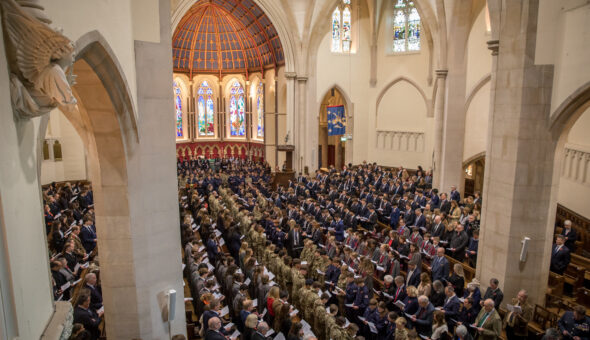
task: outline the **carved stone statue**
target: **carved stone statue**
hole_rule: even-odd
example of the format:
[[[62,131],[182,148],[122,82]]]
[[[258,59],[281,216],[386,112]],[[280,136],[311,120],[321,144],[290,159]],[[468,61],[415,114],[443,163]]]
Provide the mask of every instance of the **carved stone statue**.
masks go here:
[[[72,42],[60,32],[56,31],[47,24],[47,20],[42,21],[32,15],[13,0],[0,0],[2,12],[2,21],[5,37],[6,52],[11,74],[11,98],[15,114],[20,118],[29,118],[42,115],[59,106],[68,106],[76,104],[76,100],[72,93],[70,85],[73,81],[72,66],[74,59],[74,47]],[[68,69],[70,74],[66,76]]]

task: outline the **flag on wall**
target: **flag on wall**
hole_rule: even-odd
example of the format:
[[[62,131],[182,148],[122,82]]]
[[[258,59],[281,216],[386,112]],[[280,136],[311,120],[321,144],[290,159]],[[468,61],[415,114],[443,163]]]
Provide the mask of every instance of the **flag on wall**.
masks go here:
[[[328,130],[328,135],[331,136],[342,135],[346,133],[346,119],[344,106],[340,105],[340,106],[327,106]]]

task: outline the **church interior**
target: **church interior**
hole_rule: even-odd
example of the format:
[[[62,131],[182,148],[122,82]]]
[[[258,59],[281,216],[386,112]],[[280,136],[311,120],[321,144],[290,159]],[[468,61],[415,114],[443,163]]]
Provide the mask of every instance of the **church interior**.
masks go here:
[[[0,0],[0,339],[205,339],[275,340],[532,339],[590,339],[590,14],[589,0]]]

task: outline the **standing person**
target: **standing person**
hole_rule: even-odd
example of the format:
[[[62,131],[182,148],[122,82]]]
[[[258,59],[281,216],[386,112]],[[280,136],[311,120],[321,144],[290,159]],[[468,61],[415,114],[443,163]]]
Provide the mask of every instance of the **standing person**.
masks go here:
[[[302,246],[303,242],[303,236],[300,229],[299,225],[294,224],[293,228],[289,232],[287,238],[287,243],[290,256],[294,258],[298,258],[301,251]]]
[[[500,316],[494,307],[494,300],[488,297],[483,303],[483,307],[477,317],[473,326],[477,331],[477,340],[493,340],[500,339],[502,331],[502,321]]]
[[[512,305],[519,308],[508,312],[505,316],[503,323],[505,328],[506,336],[508,340],[524,340],[528,338],[528,329],[527,324],[531,321],[533,314],[533,306],[527,302],[528,296],[526,290],[520,290],[518,293],[516,298],[512,299]]]
[[[89,291],[83,290],[79,296],[74,311],[74,318],[73,322],[82,324],[87,331],[91,334],[91,339],[95,340],[99,338],[100,332],[98,327],[100,323],[103,312],[96,313],[95,311],[90,308],[90,303],[91,297]]]
[[[496,278],[492,278],[489,282],[490,286],[487,289],[480,303],[483,306],[485,300],[488,299],[492,299],[494,302],[496,310],[500,305],[503,299],[503,292],[500,290],[499,286],[499,282]]]
[[[562,235],[556,235],[555,245],[553,247],[551,258],[550,266],[550,270],[562,276],[570,262],[570,250],[564,245],[565,241],[565,237]]]
[[[447,324],[445,320],[445,315],[442,311],[438,310],[437,309],[434,313],[433,323],[432,328],[432,334],[430,338],[433,340],[438,340],[442,338],[448,331],[449,330]]]
[[[577,234],[576,229],[572,228],[572,223],[570,220],[566,220],[565,222],[564,220],[564,227],[561,233],[564,237],[564,245],[569,249],[570,253],[575,253],[576,249],[576,247],[575,243],[577,240]]]

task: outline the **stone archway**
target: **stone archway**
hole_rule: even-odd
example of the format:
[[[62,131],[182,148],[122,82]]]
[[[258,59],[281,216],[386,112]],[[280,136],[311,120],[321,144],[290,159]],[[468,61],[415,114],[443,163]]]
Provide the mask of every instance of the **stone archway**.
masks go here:
[[[125,81],[115,57],[104,39],[96,30],[81,37],[76,44],[77,50],[74,68],[78,79],[73,91],[78,101],[77,110],[60,109],[80,135],[88,155],[89,175],[93,185],[99,254],[100,258],[101,282],[105,309],[106,331],[109,337],[133,338],[140,335],[140,327],[138,319],[134,320],[128,316],[138,314],[137,294],[129,294],[136,289],[133,249],[131,234],[131,221],[128,195],[127,160],[126,151],[131,152],[138,141],[134,110]],[[41,125],[40,140],[44,137],[49,116],[45,116]],[[121,320],[126,320],[123,325]]]

